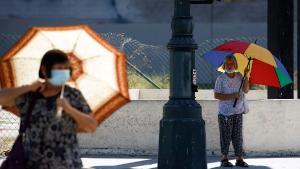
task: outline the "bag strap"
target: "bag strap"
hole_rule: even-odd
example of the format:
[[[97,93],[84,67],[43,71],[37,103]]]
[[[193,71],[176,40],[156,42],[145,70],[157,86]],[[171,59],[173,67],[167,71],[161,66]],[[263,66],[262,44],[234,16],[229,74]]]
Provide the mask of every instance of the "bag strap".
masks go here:
[[[37,89],[37,91],[33,93],[33,97],[32,100],[29,105],[28,108],[27,112],[26,112],[24,125],[21,124],[20,129],[20,133],[24,133],[25,131],[29,126],[31,122],[31,118],[33,109],[35,104],[38,97],[37,98],[37,93],[40,89],[41,88]]]

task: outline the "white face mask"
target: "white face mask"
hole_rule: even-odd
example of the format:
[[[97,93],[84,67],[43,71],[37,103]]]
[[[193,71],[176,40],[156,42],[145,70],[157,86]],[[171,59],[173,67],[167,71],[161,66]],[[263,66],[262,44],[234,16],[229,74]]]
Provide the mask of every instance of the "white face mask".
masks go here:
[[[236,70],[234,69],[230,69],[232,70],[225,69],[225,72],[230,74],[236,72]]]
[[[55,86],[61,86],[65,84],[70,78],[70,70],[68,69],[59,70],[57,69],[53,69],[55,70],[51,70],[51,78],[49,80],[50,83]]]

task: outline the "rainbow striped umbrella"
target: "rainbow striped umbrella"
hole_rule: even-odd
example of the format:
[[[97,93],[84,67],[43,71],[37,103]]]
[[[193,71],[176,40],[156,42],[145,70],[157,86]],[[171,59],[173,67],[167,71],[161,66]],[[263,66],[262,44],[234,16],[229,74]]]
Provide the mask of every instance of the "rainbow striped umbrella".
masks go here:
[[[245,42],[239,41],[231,41],[223,44],[208,52],[203,55],[203,58],[211,64],[213,68],[217,69],[219,71],[223,71],[222,66],[224,59],[227,55],[234,55],[238,63],[238,70],[243,76],[243,72],[247,65],[250,70],[249,73],[249,82],[255,84],[265,85],[280,88],[292,83],[291,78],[287,71],[279,59],[272,55],[270,51],[256,44],[252,43]]]

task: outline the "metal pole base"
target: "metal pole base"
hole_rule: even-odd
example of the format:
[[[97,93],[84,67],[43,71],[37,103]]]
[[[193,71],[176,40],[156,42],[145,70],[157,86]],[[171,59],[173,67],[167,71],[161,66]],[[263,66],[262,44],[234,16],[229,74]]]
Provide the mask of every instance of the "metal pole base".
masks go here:
[[[205,142],[206,137],[205,130],[205,123],[201,116],[201,108],[199,104],[194,100],[170,100],[164,107],[164,116],[160,123],[159,155],[158,160],[158,169],[207,169],[206,149]]]

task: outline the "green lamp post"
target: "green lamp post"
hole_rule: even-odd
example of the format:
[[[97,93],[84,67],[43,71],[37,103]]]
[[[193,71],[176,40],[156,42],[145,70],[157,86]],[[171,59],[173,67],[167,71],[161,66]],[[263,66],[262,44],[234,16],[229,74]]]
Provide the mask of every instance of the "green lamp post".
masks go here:
[[[163,117],[160,123],[159,145],[158,164],[158,169],[207,169],[206,150],[206,144],[205,123],[202,117],[202,110],[200,104],[195,101],[195,93],[197,90],[195,64],[195,51],[198,47],[193,38],[193,26],[192,17],[190,14],[190,4],[205,4],[212,3],[213,0],[174,0],[175,4],[174,14],[171,25],[172,29],[172,37],[167,46],[170,52],[170,94],[169,101],[163,106]]]

